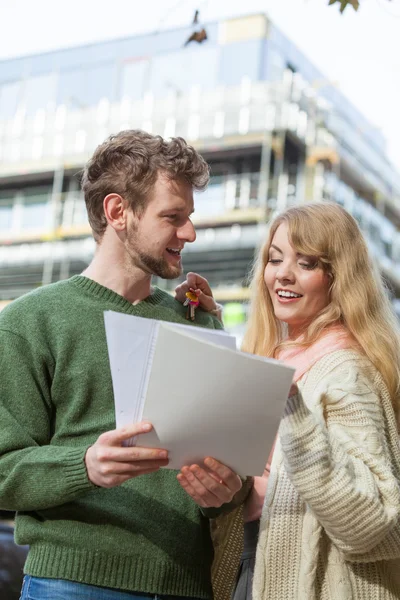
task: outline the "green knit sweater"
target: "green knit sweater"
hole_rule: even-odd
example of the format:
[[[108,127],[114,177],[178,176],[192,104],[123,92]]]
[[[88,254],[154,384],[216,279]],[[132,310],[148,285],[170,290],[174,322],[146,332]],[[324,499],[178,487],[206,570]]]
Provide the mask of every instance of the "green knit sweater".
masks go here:
[[[115,428],[114,403],[102,311],[113,310],[138,316],[185,323],[185,308],[166,293],[158,289],[146,299],[134,306],[123,297],[83,276],[75,277],[37,290],[11,303],[0,315],[0,424],[0,508],[18,511],[16,522],[16,543],[30,545],[25,571],[32,576],[67,579],[89,584],[133,591],[204,598],[212,597],[210,574],[213,552],[209,530],[209,520],[176,481],[176,472],[167,469],[135,478],[114,489],[98,488],[89,481],[84,462],[85,452],[101,433]],[[220,323],[212,316],[198,309],[195,325],[221,329]],[[170,376],[179,378],[179,364]]]

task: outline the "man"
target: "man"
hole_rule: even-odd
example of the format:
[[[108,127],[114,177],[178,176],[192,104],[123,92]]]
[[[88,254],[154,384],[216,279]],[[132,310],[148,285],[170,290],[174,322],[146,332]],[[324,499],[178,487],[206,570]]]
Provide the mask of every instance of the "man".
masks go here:
[[[179,137],[168,142],[140,131],[123,131],[99,146],[83,172],[82,184],[91,228],[97,245],[94,258],[82,275],[36,290],[10,304],[0,315],[0,421],[3,427],[0,442],[0,508],[20,511],[16,520],[16,541],[30,546],[25,572],[22,599],[56,598],[62,600],[91,598],[113,600],[157,595],[211,599],[210,569],[213,555],[208,517],[231,509],[243,500],[246,491],[238,475],[211,458],[206,459],[207,471],[194,464],[178,473],[164,468],[169,460],[165,450],[123,446],[124,441],[134,435],[145,435],[152,425],[143,422],[115,431],[113,397],[103,318],[104,310],[186,323],[183,305],[150,284],[153,275],[169,279],[181,275],[181,251],[186,243],[195,241],[195,231],[190,218],[193,211],[193,189],[204,189],[210,175],[203,159]],[[214,328],[222,327],[214,316],[200,310],[196,316],[196,325]],[[178,365],[170,377],[180,377]]]

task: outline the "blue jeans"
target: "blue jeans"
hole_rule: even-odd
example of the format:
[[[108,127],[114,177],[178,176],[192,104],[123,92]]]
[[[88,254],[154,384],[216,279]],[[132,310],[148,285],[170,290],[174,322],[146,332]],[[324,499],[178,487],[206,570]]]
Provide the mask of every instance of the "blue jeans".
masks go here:
[[[151,594],[133,593],[114,589],[82,584],[77,582],[59,579],[38,578],[27,575],[24,578],[20,600],[160,600],[165,598],[165,600],[190,600],[183,597],[165,596],[159,596]]]

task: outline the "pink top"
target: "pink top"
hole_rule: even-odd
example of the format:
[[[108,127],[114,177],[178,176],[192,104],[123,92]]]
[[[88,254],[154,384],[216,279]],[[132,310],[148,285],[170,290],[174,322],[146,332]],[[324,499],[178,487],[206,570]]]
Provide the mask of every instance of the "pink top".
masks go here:
[[[290,347],[282,350],[279,354],[278,359],[282,361],[286,364],[295,368],[294,382],[296,382],[317,362],[326,355],[335,351],[348,348],[354,345],[349,334],[345,328],[339,325],[337,326],[332,326],[325,330],[314,344],[306,348],[302,347]]]

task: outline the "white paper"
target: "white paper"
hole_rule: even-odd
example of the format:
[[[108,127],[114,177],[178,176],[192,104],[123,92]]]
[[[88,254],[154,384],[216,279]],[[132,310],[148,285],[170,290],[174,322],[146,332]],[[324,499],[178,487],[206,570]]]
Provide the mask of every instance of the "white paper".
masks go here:
[[[227,341],[227,334],[183,326],[106,311],[105,322],[115,400],[117,427],[145,418],[153,423],[154,431],[141,436],[137,442],[142,446],[164,448],[169,451],[169,468],[179,469],[186,464],[201,464],[206,456],[213,456],[242,475],[261,475],[274,440],[295,370],[275,361],[242,353],[234,349],[231,340]],[[142,402],[143,412],[138,419],[138,407]],[[219,344],[223,339],[231,348]],[[200,332],[211,334],[202,337]],[[152,343],[154,352],[151,358]]]

